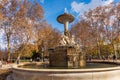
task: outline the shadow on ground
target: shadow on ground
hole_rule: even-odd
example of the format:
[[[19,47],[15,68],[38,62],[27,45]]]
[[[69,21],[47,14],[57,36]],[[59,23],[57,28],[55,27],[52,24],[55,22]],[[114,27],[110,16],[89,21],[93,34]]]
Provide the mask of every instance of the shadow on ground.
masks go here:
[[[9,69],[0,69],[0,80],[6,80],[7,76],[11,73],[13,72]]]

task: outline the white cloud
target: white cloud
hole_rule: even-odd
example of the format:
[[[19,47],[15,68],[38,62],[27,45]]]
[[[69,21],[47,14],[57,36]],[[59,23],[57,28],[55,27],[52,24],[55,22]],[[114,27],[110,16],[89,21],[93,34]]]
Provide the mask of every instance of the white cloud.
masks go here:
[[[104,5],[107,5],[115,1],[113,0],[106,0],[104,3]]]
[[[40,0],[41,3],[44,3],[44,0]]]
[[[80,14],[78,15],[83,15],[84,12],[88,12],[90,8],[91,10],[94,9],[99,6],[104,6],[109,4],[115,1],[113,0],[91,0],[91,2],[87,4],[86,4],[82,2],[83,3],[78,3],[75,1],[74,1],[71,3],[72,11],[78,13]]]

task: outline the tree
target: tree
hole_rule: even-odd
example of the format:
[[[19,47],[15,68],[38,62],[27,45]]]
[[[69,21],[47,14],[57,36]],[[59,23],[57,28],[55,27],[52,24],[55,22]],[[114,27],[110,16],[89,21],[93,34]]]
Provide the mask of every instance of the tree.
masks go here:
[[[26,0],[11,0],[7,1],[4,5],[0,5],[0,15],[4,16],[3,17],[3,21],[2,28],[4,31],[4,36],[7,43],[8,53],[8,61],[10,58],[11,44],[13,44],[15,42],[19,44],[21,43],[19,42],[23,42],[22,43],[25,41],[25,42],[29,42],[30,39],[31,41],[31,37],[33,33],[32,28],[33,30],[35,26],[43,17],[43,10],[41,6],[35,1],[37,0],[34,0],[34,3],[30,2],[32,1]],[[23,41],[20,40],[22,39],[21,38],[26,40]],[[18,35],[21,35],[19,38]],[[26,36],[23,36],[24,35]]]
[[[110,51],[114,53],[117,53],[114,51],[116,51],[114,47],[115,43],[117,42],[118,45],[119,41],[118,39],[117,41],[120,31],[120,20],[119,16],[120,12],[119,10],[120,8],[120,4],[114,5],[116,4],[109,4],[109,5],[101,7],[102,6],[100,6],[93,10],[91,10],[84,15],[79,22],[78,22],[71,28],[71,32],[77,37],[75,38],[79,38],[81,42],[82,46],[84,42],[84,46],[87,46],[87,50],[91,51],[92,49],[96,49],[95,52],[97,49],[97,54],[98,54],[100,59],[102,58],[101,56],[105,53],[109,52]],[[107,49],[112,49],[108,51]],[[103,49],[105,48],[106,50]]]
[[[56,46],[56,44],[57,46],[61,35],[59,30],[55,29],[52,28],[51,25],[50,25],[45,21],[43,21],[40,25],[36,27],[35,32],[36,36],[35,34],[35,43],[38,48],[39,52],[43,52],[43,49],[46,56],[47,54],[48,56],[47,51],[48,49]]]
[[[0,49],[0,59],[4,59],[5,60],[7,56],[7,54],[6,50]]]

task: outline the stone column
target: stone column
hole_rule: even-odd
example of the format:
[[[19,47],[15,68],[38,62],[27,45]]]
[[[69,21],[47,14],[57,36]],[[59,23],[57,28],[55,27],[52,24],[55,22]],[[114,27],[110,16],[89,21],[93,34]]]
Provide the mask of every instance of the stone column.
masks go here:
[[[65,21],[64,26],[64,34],[65,36],[69,36],[68,28],[69,22],[70,21]]]

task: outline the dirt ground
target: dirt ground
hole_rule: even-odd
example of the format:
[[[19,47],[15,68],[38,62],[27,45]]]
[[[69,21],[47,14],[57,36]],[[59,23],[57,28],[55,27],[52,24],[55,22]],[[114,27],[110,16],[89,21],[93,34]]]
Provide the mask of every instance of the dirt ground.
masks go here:
[[[9,69],[0,69],[0,80],[6,80],[6,78],[11,72],[11,70]]]

